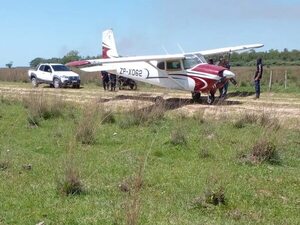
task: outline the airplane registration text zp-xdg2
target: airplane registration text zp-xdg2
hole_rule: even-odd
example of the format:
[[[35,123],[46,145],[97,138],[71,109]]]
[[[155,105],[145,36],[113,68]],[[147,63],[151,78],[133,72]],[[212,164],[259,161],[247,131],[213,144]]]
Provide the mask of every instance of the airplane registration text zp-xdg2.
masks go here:
[[[144,68],[145,69],[137,69],[121,67],[117,69],[117,73],[122,76],[123,75],[138,77],[146,77],[150,74],[149,73],[148,69]]]

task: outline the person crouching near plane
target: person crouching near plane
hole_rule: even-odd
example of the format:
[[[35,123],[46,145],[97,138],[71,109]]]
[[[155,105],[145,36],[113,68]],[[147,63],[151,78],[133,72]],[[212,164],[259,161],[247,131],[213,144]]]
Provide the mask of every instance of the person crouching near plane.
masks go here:
[[[255,99],[258,99],[260,96],[260,81],[262,77],[263,71],[263,69],[262,58],[258,58],[257,60],[255,76],[254,75],[255,90],[256,94]]]
[[[109,76],[108,72],[104,71],[101,71],[102,84],[103,84],[104,91],[108,90],[109,88]]]

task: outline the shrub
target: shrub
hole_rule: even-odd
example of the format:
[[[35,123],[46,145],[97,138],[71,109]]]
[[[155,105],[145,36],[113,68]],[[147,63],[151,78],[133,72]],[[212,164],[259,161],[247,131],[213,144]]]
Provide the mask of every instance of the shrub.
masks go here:
[[[218,187],[215,189],[208,188],[201,196],[194,199],[192,203],[192,207],[195,208],[208,208],[212,206],[225,205],[226,203],[225,195],[225,191],[223,187]]]
[[[253,145],[249,154],[243,154],[241,157],[242,161],[247,163],[254,164],[260,164],[264,162],[267,162],[273,164],[279,164],[280,162],[280,158],[275,144],[267,139],[261,139],[256,142]]]
[[[63,180],[57,182],[57,189],[60,194],[63,195],[75,195],[83,193],[83,185],[80,179],[78,171],[72,167],[68,167],[65,172],[65,176]]]

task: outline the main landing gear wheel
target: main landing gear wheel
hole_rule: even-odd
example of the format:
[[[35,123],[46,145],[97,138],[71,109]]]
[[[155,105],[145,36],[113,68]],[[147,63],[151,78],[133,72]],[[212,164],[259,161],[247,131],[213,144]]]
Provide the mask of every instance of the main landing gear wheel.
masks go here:
[[[192,92],[192,97],[193,101],[199,103],[201,100],[201,93],[199,92]]]
[[[215,100],[215,96],[213,95],[209,95],[207,98],[207,102],[209,105],[213,104],[213,103]]]

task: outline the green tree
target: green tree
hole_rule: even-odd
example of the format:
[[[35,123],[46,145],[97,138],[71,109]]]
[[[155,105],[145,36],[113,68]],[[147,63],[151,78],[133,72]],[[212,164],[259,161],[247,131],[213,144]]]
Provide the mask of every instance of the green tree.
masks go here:
[[[69,52],[62,58],[62,63],[65,64],[72,61],[76,61],[81,59],[81,56],[79,56],[79,52],[77,50],[73,50]]]
[[[6,64],[7,69],[8,68],[12,68],[13,62],[11,60],[10,62]]]

